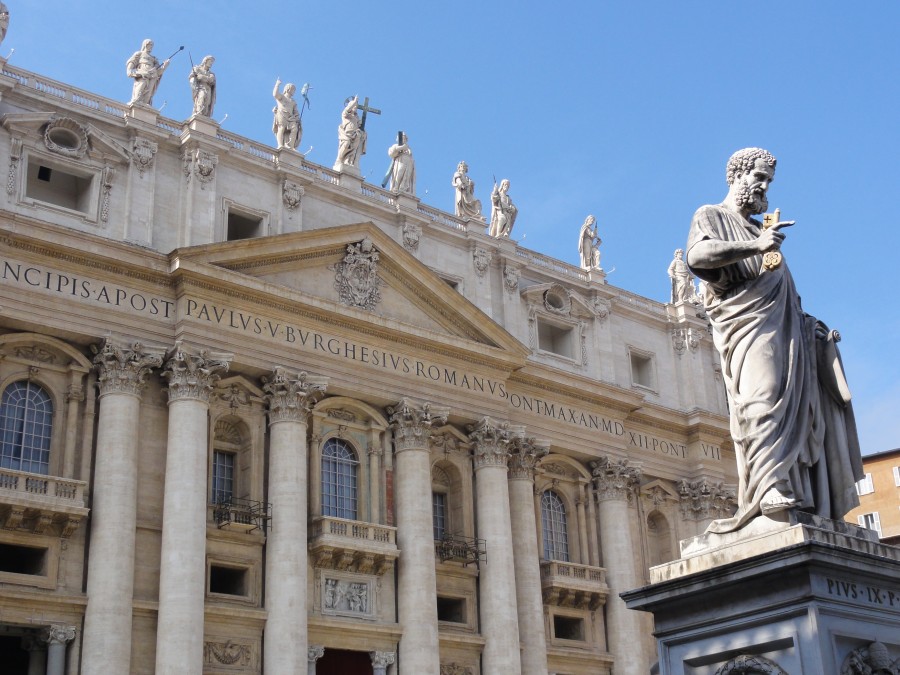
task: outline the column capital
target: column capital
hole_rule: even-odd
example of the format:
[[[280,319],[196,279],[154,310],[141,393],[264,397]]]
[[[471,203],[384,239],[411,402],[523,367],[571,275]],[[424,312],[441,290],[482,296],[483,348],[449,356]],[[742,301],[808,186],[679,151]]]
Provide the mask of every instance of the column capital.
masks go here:
[[[432,427],[436,425],[443,425],[446,421],[449,414],[449,407],[434,405],[428,402],[419,405],[404,397],[397,404],[386,408],[393,433],[396,452],[413,449],[427,450]]]
[[[603,501],[611,499],[622,500],[630,500],[632,496],[634,487],[638,484],[642,476],[642,472],[639,466],[631,466],[627,459],[617,459],[606,456],[589,464],[592,471],[598,501]]]
[[[533,480],[535,466],[538,461],[549,453],[549,441],[540,441],[532,437],[514,437],[509,445],[510,453],[508,461],[509,473],[507,477],[511,480]]]
[[[396,652],[391,652],[373,651],[369,653],[373,668],[384,668],[395,663]]]
[[[123,393],[140,397],[146,383],[146,378],[151,369],[161,367],[164,355],[162,350],[147,350],[139,341],[127,345],[119,344],[108,337],[99,346],[93,344],[91,348],[95,355],[93,362],[98,374],[98,387],[101,396],[111,393]],[[83,395],[79,387],[73,386],[70,390],[73,399]]]
[[[323,645],[312,645],[308,647],[308,661],[311,663],[315,663],[316,661],[324,656],[325,648]]]
[[[475,466],[476,470],[486,466],[496,466],[507,467],[511,441],[524,435],[524,427],[511,425],[507,422],[498,422],[489,417],[484,417],[477,423],[469,426],[469,439],[473,442]]]
[[[274,369],[272,376],[263,378],[263,387],[269,407],[269,419],[270,425],[284,421],[305,422],[312,406],[324,395],[328,381],[326,377],[312,376],[303,371],[294,374],[288,372],[286,368],[279,366]]]
[[[215,354],[204,348],[198,350],[196,355],[191,355],[182,349],[181,341],[177,341],[173,349],[168,352],[162,375],[168,382],[169,403],[179,400],[192,399],[208,403],[211,391],[220,377],[219,371],[227,372],[232,356],[228,354]]]
[[[42,629],[40,635],[40,640],[48,645],[59,644],[64,645],[74,639],[76,632],[76,626],[54,624]]]

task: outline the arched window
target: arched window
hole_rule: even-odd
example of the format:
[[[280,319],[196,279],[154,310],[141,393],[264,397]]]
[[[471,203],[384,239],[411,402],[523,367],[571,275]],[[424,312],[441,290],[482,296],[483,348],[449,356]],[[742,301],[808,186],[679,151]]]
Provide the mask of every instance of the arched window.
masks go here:
[[[322,451],[322,515],[327,516],[356,520],[358,495],[357,485],[358,467],[358,461],[351,447],[344,441],[332,438],[327,440]]]
[[[541,500],[541,512],[543,539],[544,559],[569,562],[567,520],[565,507],[561,498],[554,492],[549,490],[542,493]]]
[[[667,519],[663,514],[655,510],[648,515],[647,522],[649,553],[650,566],[656,566],[673,560],[670,532],[670,527]]]
[[[29,381],[18,381],[11,384],[4,390],[0,404],[0,433],[2,433],[2,448],[0,448],[0,467],[34,473],[49,474],[49,462],[53,407],[50,397],[40,386]]]

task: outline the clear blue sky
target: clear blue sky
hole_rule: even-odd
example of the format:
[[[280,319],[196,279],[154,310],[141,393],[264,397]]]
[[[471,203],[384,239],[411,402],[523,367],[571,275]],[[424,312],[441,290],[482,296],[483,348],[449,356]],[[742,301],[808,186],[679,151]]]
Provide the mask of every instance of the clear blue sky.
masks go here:
[[[124,63],[146,37],[154,38],[160,59],[185,44],[163,79],[154,103],[169,117],[185,120],[190,114],[188,49],[197,63],[205,54],[214,54],[219,96],[214,114],[226,130],[270,144],[274,78],[312,86],[311,109],[304,113],[303,149],[314,146],[308,159],[327,166],[334,162],[342,103],[350,95],[368,96],[384,114],[370,118],[368,153],[362,160],[362,173],[378,184],[389,163],[386,151],[400,129],[407,132],[417,161],[418,193],[425,203],[452,211],[451,176],[459,160],[467,160],[481,200],[488,204],[492,177],[508,178],[520,214],[512,237],[531,249],[577,264],[577,232],[587,213],[596,214],[603,240],[601,261],[610,283],[661,301],[668,300],[667,268],[674,249],[684,245],[691,216],[699,204],[719,202],[725,194],[724,165],[731,152],[745,146],[765,146],[780,160],[769,203],[796,222],[783,247],[808,311],[843,333],[842,349],[854,397],[864,454],[900,447],[900,339],[897,202],[900,161],[898,73],[900,69],[900,3],[886,0],[857,3],[830,0],[752,3],[711,0],[525,3],[397,1],[393,2],[155,1],[7,0],[12,23],[0,53],[16,48],[10,63],[123,102],[131,96]]]

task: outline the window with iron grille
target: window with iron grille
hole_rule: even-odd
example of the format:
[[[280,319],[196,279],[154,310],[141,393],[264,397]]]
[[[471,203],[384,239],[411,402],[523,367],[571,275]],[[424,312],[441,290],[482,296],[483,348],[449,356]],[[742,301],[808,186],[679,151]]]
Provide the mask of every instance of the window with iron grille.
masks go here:
[[[0,467],[34,473],[48,474],[52,425],[53,407],[50,397],[45,390],[38,385],[29,381],[18,381],[11,384],[4,390],[0,404],[0,429],[2,445],[0,449]]]
[[[356,520],[358,495],[357,487],[358,461],[355,453],[347,443],[339,439],[332,439],[326,441],[322,451],[322,515],[327,516]]]
[[[543,538],[544,559],[569,562],[568,538],[566,510],[562,500],[554,491],[545,491],[541,498],[541,511]]]
[[[433,518],[433,534],[434,540],[442,540],[447,532],[447,497],[446,493],[440,492],[432,492]]]
[[[234,495],[234,476],[235,454],[228,452],[218,451],[214,451],[213,458],[211,488],[211,503],[222,503],[231,501]]]

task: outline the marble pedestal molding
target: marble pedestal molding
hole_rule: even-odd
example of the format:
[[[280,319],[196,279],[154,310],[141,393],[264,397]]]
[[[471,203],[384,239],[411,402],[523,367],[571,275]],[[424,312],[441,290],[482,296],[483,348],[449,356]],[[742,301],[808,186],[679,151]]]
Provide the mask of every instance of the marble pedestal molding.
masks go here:
[[[631,589],[637,585],[638,579],[630,526],[629,503],[641,478],[641,470],[625,461],[606,457],[590,463],[594,479],[595,493],[597,498],[599,527],[603,541],[603,553],[607,582],[611,591],[606,604],[606,622],[610,652],[616,655],[615,670],[616,675],[646,675],[647,665],[641,655],[642,616],[629,610],[618,594]]]
[[[508,474],[512,538],[515,563],[515,579],[520,639],[522,644],[521,665],[523,675],[547,675],[547,658],[540,571],[534,491],[534,471],[536,462],[548,453],[548,445],[539,443],[533,439],[517,438],[511,443],[512,447],[508,463],[509,470]]]
[[[485,642],[482,658],[482,672],[508,675],[520,675],[521,667],[515,569],[507,476],[510,443],[515,437],[524,435],[521,427],[512,427],[507,423],[499,423],[487,417],[471,427],[469,437],[474,445],[474,453],[478,534],[485,542],[486,560],[481,563],[480,600],[482,631]]]
[[[327,379],[309,376],[303,372],[292,376],[280,366],[263,385],[269,407],[270,441],[269,480],[269,500],[272,506],[272,526],[267,536],[266,581],[265,606],[268,613],[264,634],[264,672],[268,675],[279,675],[283,673],[301,673],[310,660],[310,651],[307,646],[307,559],[308,555],[307,534],[307,421],[310,408],[324,393]]]
[[[203,659],[205,577],[206,573],[205,552],[206,546],[208,422],[209,395],[221,371],[227,371],[230,356],[219,355],[215,358],[205,349],[195,355],[188,354],[177,344],[165,364],[164,376],[168,383],[169,408],[161,554],[156,654],[156,675],[201,675]]]
[[[437,407],[427,403],[418,406],[407,399],[403,399],[394,406],[387,409],[394,437],[395,471],[394,495],[397,521],[397,544],[401,553],[398,563],[398,617],[402,632],[399,647],[400,662],[404,672],[420,675],[440,675],[440,652],[436,598],[437,594],[433,536],[431,478],[431,463],[429,451],[429,442],[432,426],[444,424],[450,409]]]
[[[872,672],[896,673],[900,667],[900,548],[879,543],[873,532],[842,521],[833,521],[797,512],[782,512],[771,517],[761,516],[737,532],[726,535],[703,535],[684,542],[683,548],[691,551],[680,559],[651,569],[651,585],[622,594],[629,607],[654,613],[661,675],[708,675],[750,672],[838,675]],[[758,665],[755,670],[739,669],[752,662]]]
[[[125,348],[107,338],[98,350],[94,362],[98,371],[99,412],[93,485],[102,488],[93,490],[91,535],[87,587],[88,604],[86,609],[82,650],[82,673],[90,675],[129,671],[131,658],[132,616],[137,498],[139,427],[141,395],[150,370],[162,364],[163,352],[147,353],[139,342]]]

